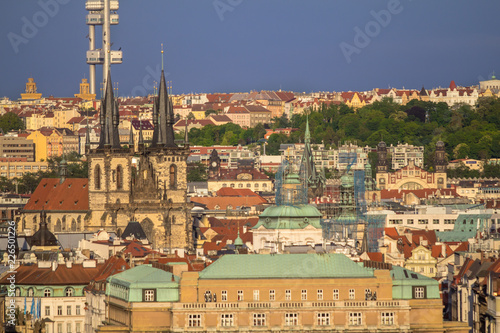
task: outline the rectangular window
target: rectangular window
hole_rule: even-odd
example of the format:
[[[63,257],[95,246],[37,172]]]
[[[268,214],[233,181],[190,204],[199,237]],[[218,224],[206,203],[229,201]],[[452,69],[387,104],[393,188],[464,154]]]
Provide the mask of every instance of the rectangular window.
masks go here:
[[[318,289],[317,292],[317,300],[323,300],[323,290]]]
[[[253,293],[253,301],[259,301],[259,290],[254,290]]]
[[[62,323],[58,323],[57,326],[57,331],[58,333],[62,333],[63,331],[63,326],[62,326],[63,324]]]
[[[412,219],[408,219],[407,222],[407,224],[414,224],[414,220]]]
[[[334,289],[333,292],[333,300],[339,300],[339,291],[338,289]]]
[[[71,306],[67,306],[67,315],[71,315]]]
[[[77,333],[81,333],[81,325],[80,323],[76,323],[75,326],[75,332]]]
[[[266,314],[262,313],[254,313],[253,316],[253,326],[266,326]]]
[[[75,309],[75,313],[76,315],[80,315],[81,314],[80,305],[76,305]]]
[[[243,301],[244,299],[244,295],[242,290],[238,290],[237,295],[237,300],[239,301]]]
[[[291,289],[290,291],[289,289],[285,291],[285,300],[291,300],[292,296],[291,298]]]
[[[433,219],[433,224],[439,224],[439,219]]]
[[[330,325],[330,313],[322,312],[319,313],[318,312],[316,316],[317,320],[317,325],[319,326],[323,326]]]
[[[62,311],[62,306],[58,306],[57,309],[57,313],[58,315],[62,315],[63,309]]]
[[[419,219],[418,222],[418,224],[428,224],[428,219]]]
[[[50,307],[49,306],[45,306],[45,316],[50,316]]]
[[[350,312],[349,315],[349,325],[354,326],[358,326],[362,325],[362,314],[359,312]]]
[[[227,301],[227,292],[228,291],[225,290],[221,291],[221,301]]]
[[[188,327],[201,327],[201,314],[189,314],[188,317]]]
[[[353,289],[349,289],[349,299],[355,299],[355,290]]]
[[[381,315],[381,325],[394,325],[394,312],[382,312]]]
[[[302,290],[301,293],[301,300],[307,300],[307,290]]]
[[[270,290],[269,293],[269,299],[270,301],[274,301],[275,299],[275,290]]]
[[[298,313],[285,313],[285,326],[297,326],[298,324]]]
[[[67,333],[71,333],[72,331],[72,327],[71,323],[67,323]]]
[[[232,314],[221,314],[221,326],[226,327],[234,326],[234,315]]]
[[[425,287],[414,287],[414,298],[422,299],[425,298]]]
[[[153,289],[147,289],[143,290],[143,301],[148,302],[154,302],[155,300],[155,290]]]

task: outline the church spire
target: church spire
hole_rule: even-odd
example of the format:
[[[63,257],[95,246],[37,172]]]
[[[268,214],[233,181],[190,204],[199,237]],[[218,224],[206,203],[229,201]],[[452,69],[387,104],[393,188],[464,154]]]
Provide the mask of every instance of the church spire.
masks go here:
[[[153,122],[156,122],[153,137],[152,146],[172,147],[176,147],[173,126],[174,120],[173,109],[173,105],[168,95],[164,73],[162,70],[158,96],[156,102],[156,117],[155,114],[155,110],[153,110]]]
[[[189,144],[188,137],[188,120],[186,116],[185,123],[184,144],[185,146]]]
[[[308,116],[306,119],[306,127],[305,132],[304,141],[306,144],[310,143],[310,133],[309,129]]]
[[[106,89],[104,98],[101,102],[101,112],[100,116],[101,130],[101,135],[98,149],[109,148],[119,148],[122,146],[120,144],[118,127],[119,121],[119,114],[117,102],[114,97],[112,84],[110,71],[108,69],[108,74],[106,82]]]

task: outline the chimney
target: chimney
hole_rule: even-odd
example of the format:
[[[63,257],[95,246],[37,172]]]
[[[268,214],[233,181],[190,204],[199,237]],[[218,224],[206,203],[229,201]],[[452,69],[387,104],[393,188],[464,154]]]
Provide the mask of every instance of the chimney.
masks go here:
[[[68,260],[67,262],[66,260],[66,267],[68,268],[72,268],[72,262]]]

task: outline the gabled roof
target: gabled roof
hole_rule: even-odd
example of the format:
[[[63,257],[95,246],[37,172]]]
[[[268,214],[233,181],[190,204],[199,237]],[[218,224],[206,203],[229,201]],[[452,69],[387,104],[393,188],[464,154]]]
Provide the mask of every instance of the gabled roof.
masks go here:
[[[89,284],[85,289],[90,290],[105,291],[106,287],[106,282],[105,284],[106,279],[110,276],[124,271],[130,268],[127,262],[121,257],[116,256],[112,256],[102,265],[99,271]],[[99,287],[98,289],[96,283],[99,283]]]
[[[142,227],[139,222],[134,221],[130,221],[127,225],[121,236],[122,240],[130,236],[132,236],[136,239],[138,240],[142,240],[146,239],[147,241],[147,237]]]
[[[89,210],[88,187],[88,178],[66,178],[61,184],[59,178],[43,178],[33,193],[30,199],[24,208],[24,210],[40,210],[44,209],[47,211],[84,211]]]
[[[150,253],[154,253],[158,252],[149,248],[145,248],[143,244],[138,242],[132,241],[126,247],[123,251],[123,254],[126,255],[130,254],[134,257],[144,257]]]

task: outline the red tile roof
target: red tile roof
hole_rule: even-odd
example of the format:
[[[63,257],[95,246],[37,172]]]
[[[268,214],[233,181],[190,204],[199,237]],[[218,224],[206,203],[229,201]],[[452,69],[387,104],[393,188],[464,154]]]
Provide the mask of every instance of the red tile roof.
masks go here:
[[[40,285],[44,286],[59,285],[87,285],[91,280],[98,273],[102,266],[102,264],[97,264],[95,268],[84,268],[82,264],[73,264],[71,268],[69,268],[64,264],[59,264],[54,272],[51,268],[40,268],[36,265],[21,265],[16,270],[16,285]],[[6,276],[0,280],[0,284],[10,283],[7,279],[8,276]]]
[[[88,187],[88,178],[68,178],[61,184],[59,178],[43,178],[33,193],[30,199],[23,209],[26,210],[40,210],[44,209],[48,211],[82,211],[89,210]]]
[[[112,256],[102,265],[99,271],[89,284],[85,289],[90,290],[96,290],[105,291],[106,287],[106,280],[108,277],[121,272],[130,268],[128,264],[123,258],[116,256]]]

